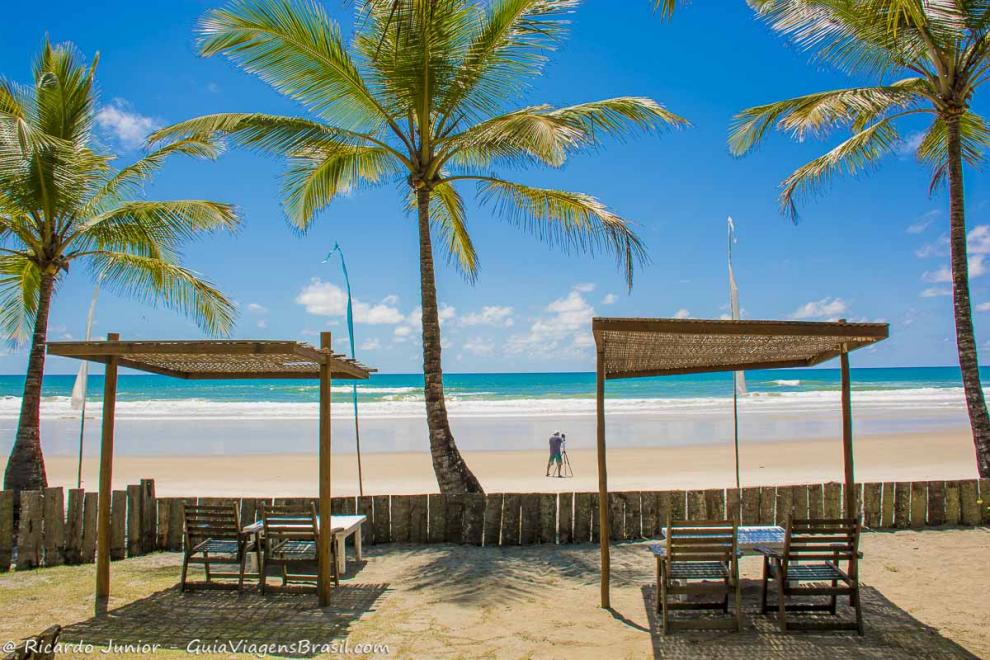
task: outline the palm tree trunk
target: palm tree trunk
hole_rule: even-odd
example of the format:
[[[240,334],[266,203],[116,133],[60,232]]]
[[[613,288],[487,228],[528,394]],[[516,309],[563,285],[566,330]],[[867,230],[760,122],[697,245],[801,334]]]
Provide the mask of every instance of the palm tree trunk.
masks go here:
[[[4,489],[17,491],[47,488],[47,480],[40,438],[40,408],[45,359],[48,320],[55,278],[51,275],[43,274],[41,281],[38,308],[35,321],[16,437],[5,472]]]
[[[423,363],[425,382],[425,396],[430,443],[433,465],[441,493],[448,494],[471,493],[484,493],[481,485],[463,460],[451,433],[445,404],[442,369],[440,328],[430,230],[429,202],[430,194],[426,188],[418,188],[417,193],[420,257]]]
[[[950,204],[950,242],[954,311],[958,356],[975,447],[979,474],[983,478],[990,478],[990,421],[982,387],[972,317],[968,270],[967,239],[964,200],[964,188],[959,115],[955,114],[945,118],[947,129],[948,169]]]

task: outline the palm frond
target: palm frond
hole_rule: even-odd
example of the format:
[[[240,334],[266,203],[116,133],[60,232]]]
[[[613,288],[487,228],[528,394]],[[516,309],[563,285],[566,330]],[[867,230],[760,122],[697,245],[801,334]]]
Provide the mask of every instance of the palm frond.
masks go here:
[[[123,295],[141,300],[149,304],[159,304],[192,317],[202,329],[212,335],[227,335],[234,322],[235,306],[216,287],[193,272],[167,260],[127,252],[98,250],[89,253],[95,273],[105,288]]]
[[[848,127],[859,128],[890,110],[916,107],[924,100],[921,95],[927,91],[927,81],[917,78],[910,78],[883,86],[850,88],[816,93],[774,103],[749,108],[736,115],[730,129],[729,144],[733,155],[741,155],[749,151],[762,141],[770,129],[775,127],[801,141],[808,136],[824,137],[837,128]]]
[[[430,209],[431,221],[439,232],[442,244],[448,256],[448,263],[454,265],[469,283],[473,283],[477,280],[479,262],[476,251],[466,225],[466,217],[462,198],[450,182],[442,182],[434,187],[431,197]]]
[[[477,30],[466,50],[459,73],[450,85],[448,95],[437,104],[437,111],[448,122],[457,122],[461,114],[490,114],[491,110],[522,93],[529,80],[539,74],[547,60],[546,53],[557,45],[568,23],[567,17],[577,5],[577,0],[493,0],[478,22]]]
[[[2,254],[0,258],[0,328],[7,339],[15,343],[23,343],[29,336],[39,303],[40,285],[40,272],[35,263],[23,254]]]
[[[562,165],[569,153],[598,144],[606,136],[622,137],[636,130],[656,130],[665,126],[686,126],[687,122],[651,99],[635,97],[622,97],[592,102],[556,109],[546,105],[526,108],[484,121],[441,141],[453,163],[474,167],[486,167],[499,160],[509,161],[530,160],[555,167]]]
[[[933,174],[929,189],[933,191],[945,180],[948,164],[948,151],[947,128],[943,119],[937,117],[923,137],[916,152],[918,159],[932,167]],[[982,164],[986,150],[990,148],[990,127],[984,118],[973,112],[968,112],[960,117],[960,132],[963,161],[976,168]]]
[[[781,206],[793,219],[797,219],[796,197],[814,190],[828,183],[836,173],[854,175],[865,170],[899,144],[899,137],[890,119],[884,119],[860,131],[828,152],[799,168],[782,182]]]
[[[174,255],[180,244],[203,233],[218,230],[234,231],[239,222],[235,209],[228,204],[204,200],[172,200],[168,201],[127,201],[88,220],[80,226],[76,237],[71,237],[102,250],[126,250],[133,253],[151,256]]]
[[[171,156],[177,154],[212,160],[216,159],[220,152],[218,146],[212,141],[198,137],[186,137],[157,148],[136,162],[119,170],[97,188],[78,215],[87,217],[96,212],[100,206],[108,201],[122,198],[128,195],[137,193],[142,183],[148,180],[164,163]]]
[[[646,253],[642,242],[626,221],[592,196],[581,193],[533,187],[492,177],[466,177],[461,178],[477,180],[481,203],[491,203],[498,213],[546,243],[562,248],[566,252],[575,250],[591,254],[606,252],[614,256],[624,274],[628,286],[632,288],[634,267],[646,261]]]
[[[331,19],[320,5],[306,0],[236,0],[224,8],[212,10],[199,24],[201,53],[205,56],[223,53],[246,71],[257,76],[285,95],[298,101],[315,113],[348,128],[379,125],[388,119],[364,81],[343,40],[339,25]]]
[[[291,159],[284,183],[285,201],[288,216],[295,226],[304,230],[310,225],[316,213],[330,204],[338,195],[348,193],[359,183],[378,183],[386,176],[399,170],[399,165],[388,150],[375,146],[337,145],[331,148],[317,149],[298,154]]]

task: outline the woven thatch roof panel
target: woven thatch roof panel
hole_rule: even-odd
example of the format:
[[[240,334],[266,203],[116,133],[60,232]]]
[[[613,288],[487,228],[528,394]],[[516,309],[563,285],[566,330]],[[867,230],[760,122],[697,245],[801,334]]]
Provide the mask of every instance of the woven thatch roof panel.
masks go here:
[[[726,321],[716,320],[595,318],[593,326],[597,346],[604,349],[604,370],[606,378],[611,378],[754,369],[811,366],[840,355],[843,345],[850,351],[886,338],[889,332],[886,324],[798,322],[794,321]]]
[[[116,357],[123,367],[191,379],[276,378],[319,378],[320,364],[329,360],[332,379],[366,379],[374,370],[341,355],[321,351],[307,344],[297,342],[267,341],[216,340],[212,341],[118,341],[50,342],[47,350],[51,354],[106,363],[110,357]]]

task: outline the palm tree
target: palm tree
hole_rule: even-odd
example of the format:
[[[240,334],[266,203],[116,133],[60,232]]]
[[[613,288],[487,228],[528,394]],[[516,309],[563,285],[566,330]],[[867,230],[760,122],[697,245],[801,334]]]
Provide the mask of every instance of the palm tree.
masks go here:
[[[172,154],[214,158],[215,146],[196,140],[179,141],[117,171],[111,166],[112,156],[97,152],[92,143],[91,130],[95,111],[94,78],[96,59],[88,67],[78,63],[78,56],[71,44],[52,45],[46,41],[34,67],[34,85],[23,87],[0,78],[0,323],[6,338],[19,342],[32,336],[18,428],[5,475],[5,489],[37,489],[47,485],[39,431],[39,416],[49,311],[58,286],[74,262],[85,263],[104,287],[145,300],[157,301],[192,314],[208,332],[224,332],[231,326],[233,307],[220,292],[178,263],[178,247],[183,240],[208,230],[233,228],[238,221],[231,205],[202,200],[148,201],[133,197],[138,187]]]
[[[159,131],[152,141],[226,136],[243,146],[289,158],[284,190],[287,215],[296,228],[307,229],[319,211],[356,186],[397,179],[407,196],[405,204],[415,211],[420,270],[425,398],[432,460],[442,493],[481,492],[481,487],[456,448],[445,406],[433,246],[437,239],[451,260],[470,281],[477,276],[478,258],[468,230],[461,187],[474,182],[478,196],[506,220],[565,250],[609,253],[617,258],[631,285],[634,264],[644,258],[643,246],[626,222],[590,195],[529,186],[505,179],[493,171],[499,167],[538,165],[560,167],[573,152],[597,146],[606,135],[686,123],[649,98],[616,98],[561,108],[539,105],[508,110],[508,103],[540,72],[550,50],[561,37],[567,13],[577,4],[575,0],[495,0],[485,4],[462,0],[412,0],[360,3],[356,18],[356,35],[348,47],[338,26],[318,4],[308,2],[244,0],[207,14],[199,25],[202,55],[223,54],[308,110],[309,118],[248,114],[219,114],[196,118]]]
[[[748,109],[736,116],[729,142],[734,155],[749,152],[774,126],[800,140],[808,135],[823,136],[838,128],[850,128],[851,136],[823,155],[796,170],[782,184],[781,203],[787,214],[796,215],[795,198],[824,185],[837,173],[853,175],[867,169],[887,153],[904,146],[895,125],[903,117],[928,115],[931,119],[917,149],[917,158],[933,167],[932,191],[947,179],[949,190],[951,273],[958,356],[981,477],[990,477],[990,422],[981,383],[971,311],[964,198],[964,164],[976,165],[990,142],[990,126],[971,109],[974,93],[990,79],[990,1],[870,0],[748,0],[761,18],[802,48],[814,50],[818,60],[847,71],[877,76],[880,84],[822,92]]]

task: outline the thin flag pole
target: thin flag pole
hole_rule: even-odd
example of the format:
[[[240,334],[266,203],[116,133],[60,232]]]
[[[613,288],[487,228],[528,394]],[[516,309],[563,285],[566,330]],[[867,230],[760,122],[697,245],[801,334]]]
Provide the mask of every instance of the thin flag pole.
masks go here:
[[[351,358],[356,360],[351,288],[343,252],[337,242],[329,253],[323,263],[328,262],[335,253],[339,254],[347,295],[347,303],[346,314]],[[359,424],[357,387],[356,383],[352,383],[352,397],[354,413],[357,462],[359,482],[359,495],[363,496],[363,476],[361,456]]]
[[[735,461],[735,477],[737,493],[739,493],[741,488],[740,469],[740,457],[738,411],[738,397],[740,393],[745,394],[745,378],[742,372],[736,371],[733,375],[733,417]],[[734,274],[732,256],[735,240],[735,229],[733,219],[729,216],[727,222],[727,239],[728,273],[730,293],[730,312],[733,320],[740,320],[739,296]],[[740,516],[741,514],[741,497],[737,497],[740,502]]]
[[[88,383],[88,366],[89,362],[84,360],[80,366],[72,392],[70,402],[71,407],[80,410],[80,426],[78,448],[77,479],[77,488],[82,488],[81,480],[84,444],[87,387]],[[85,334],[86,342],[91,339],[97,301],[99,293],[99,283],[95,287],[88,313]]]

